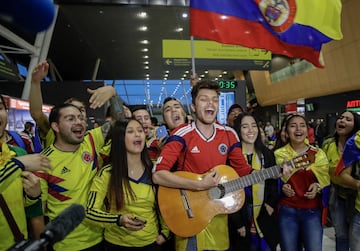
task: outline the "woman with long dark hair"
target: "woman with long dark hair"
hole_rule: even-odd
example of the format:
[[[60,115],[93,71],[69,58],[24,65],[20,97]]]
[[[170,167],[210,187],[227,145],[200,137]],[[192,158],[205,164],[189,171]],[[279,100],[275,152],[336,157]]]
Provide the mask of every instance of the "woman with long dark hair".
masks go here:
[[[248,250],[257,251],[265,251],[276,250],[279,239],[275,209],[278,201],[278,179],[269,179],[245,188],[246,200],[244,205],[239,214],[234,214],[229,217],[230,236],[231,244],[231,250],[247,250],[246,245],[251,245]],[[275,158],[273,152],[264,145],[261,139],[260,130],[258,123],[254,116],[249,113],[240,113],[234,122],[234,130],[238,133],[241,144],[242,151],[245,158],[255,171],[270,167],[275,166]]]
[[[87,209],[87,217],[94,224],[100,225],[105,228],[104,235],[104,242],[105,250],[111,251],[134,250],[154,251],[161,250],[160,245],[165,242],[169,234],[169,230],[163,222],[157,209],[155,194],[155,188],[152,183],[151,176],[152,163],[148,155],[145,145],[145,133],[141,124],[136,120],[132,119],[127,121],[117,121],[113,124],[108,136],[108,138],[111,142],[111,147],[109,159],[109,163],[102,168],[94,179],[92,187],[90,191]]]
[[[329,162],[329,170],[331,181],[331,187],[329,207],[330,215],[335,232],[336,242],[336,251],[349,251],[349,238],[350,222],[352,215],[351,211],[355,208],[354,204],[357,191],[349,188],[345,188],[341,183],[338,176],[337,178],[334,174],[334,170],[339,161],[345,145],[346,141],[360,129],[360,116],[354,112],[348,111],[343,111],[336,120],[335,128],[335,132],[333,136],[325,140],[322,148],[327,155]]]

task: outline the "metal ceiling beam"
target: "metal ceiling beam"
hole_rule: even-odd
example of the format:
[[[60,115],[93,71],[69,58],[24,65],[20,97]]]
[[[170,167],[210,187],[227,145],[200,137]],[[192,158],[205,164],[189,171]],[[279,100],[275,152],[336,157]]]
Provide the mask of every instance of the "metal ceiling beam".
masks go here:
[[[129,5],[141,5],[148,6],[152,5],[159,6],[189,6],[189,1],[191,0],[56,0],[56,4],[60,5],[65,4],[115,4],[124,5],[122,4]]]

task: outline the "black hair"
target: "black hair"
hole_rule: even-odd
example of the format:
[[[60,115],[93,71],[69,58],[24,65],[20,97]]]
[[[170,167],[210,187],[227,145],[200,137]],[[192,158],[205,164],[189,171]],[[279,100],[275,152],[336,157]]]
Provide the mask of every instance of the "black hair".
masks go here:
[[[179,102],[181,102],[176,99],[177,98],[171,97],[166,97],[163,102],[163,106],[164,105],[168,102],[174,100]]]
[[[354,126],[352,130],[347,136],[346,140],[350,138],[352,136],[359,130],[360,130],[360,115],[352,111],[344,110],[346,111],[342,111],[337,118],[337,121],[343,113],[348,112],[352,114],[353,116],[354,122]],[[339,136],[336,130],[335,131],[333,137],[334,137],[336,144],[338,147]]]
[[[227,117],[229,117],[229,113],[230,114],[232,110],[237,108],[241,109],[241,112],[244,112],[244,110],[241,105],[240,105],[236,103],[232,105],[231,105],[229,109],[228,110]]]
[[[6,111],[8,109],[4,98],[1,94],[0,96],[1,102],[3,105]]]
[[[140,110],[144,110],[148,111],[146,106],[144,105],[139,105],[134,107],[132,108],[134,109],[131,109],[132,114],[137,111]]]
[[[27,130],[28,130],[34,127],[34,123],[33,123],[29,121],[27,121],[24,126],[24,129]]]
[[[80,111],[81,112],[79,108],[76,106],[70,103],[65,103],[58,105],[52,108],[52,109],[49,116],[49,123],[55,122],[58,123],[59,121],[60,115],[60,111],[68,107],[73,107]]]
[[[281,124],[281,126],[278,131],[276,137],[276,139],[275,144],[273,149],[275,152],[275,150],[280,148],[286,145],[287,143],[287,141],[283,142],[281,138],[281,133],[284,127],[284,129],[287,127],[285,127],[287,119],[293,114],[288,114],[290,115],[286,115],[286,116],[283,120]]]
[[[64,104],[70,104],[75,101],[75,102],[79,102],[83,104],[84,107],[86,107],[86,106],[85,102],[84,102],[77,98],[71,97],[72,98],[68,98],[68,99],[64,101]]]

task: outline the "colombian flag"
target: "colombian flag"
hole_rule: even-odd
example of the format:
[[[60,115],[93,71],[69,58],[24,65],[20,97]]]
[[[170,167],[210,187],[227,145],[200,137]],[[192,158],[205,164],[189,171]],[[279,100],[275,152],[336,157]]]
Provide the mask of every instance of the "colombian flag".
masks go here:
[[[351,165],[355,162],[360,160],[360,129],[357,133],[347,140],[342,156],[334,172],[335,176],[339,175],[343,169],[350,166]]]
[[[251,48],[265,49],[277,54],[285,55],[292,58],[302,58],[312,63],[318,67],[323,67],[319,61],[319,57],[322,44],[326,43],[332,40],[338,40],[342,38],[340,25],[341,13],[341,0],[280,0],[276,1],[266,0],[190,0],[190,30],[191,35],[227,44],[235,44]]]

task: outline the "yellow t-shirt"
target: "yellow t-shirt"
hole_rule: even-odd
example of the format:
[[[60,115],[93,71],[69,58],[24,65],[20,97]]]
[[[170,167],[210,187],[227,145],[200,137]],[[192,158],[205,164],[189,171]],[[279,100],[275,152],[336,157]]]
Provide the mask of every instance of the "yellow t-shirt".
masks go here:
[[[109,201],[109,193],[108,188],[111,176],[111,165],[108,165],[101,169],[94,179],[90,190],[87,213],[87,217],[91,223],[105,228],[104,236],[107,241],[115,245],[131,247],[142,247],[150,244],[156,241],[156,239],[159,234],[159,223],[161,226],[161,232],[165,237],[169,237],[169,230],[160,217],[160,211],[158,215],[154,188],[151,184],[151,177],[147,177],[145,172],[139,180],[128,179],[130,186],[136,197],[133,201],[129,199],[131,198],[125,197],[125,206],[120,211],[116,209],[115,201],[112,201],[109,209],[105,209],[104,201]],[[144,228],[138,231],[132,231],[117,224],[119,215],[129,214],[145,220],[147,221]]]
[[[75,152],[64,152],[59,150],[52,144],[41,152],[51,160],[53,168],[47,173],[38,174],[41,178],[42,194],[42,199],[46,204],[46,215],[52,220],[66,208],[75,203],[83,205],[85,208],[87,202],[88,194],[93,178],[96,174],[98,166],[94,164],[94,155],[89,133],[92,135],[96,152],[104,145],[104,139],[100,128],[90,130],[79,147]],[[98,243],[102,240],[102,229],[88,225],[83,222],[62,241],[55,244],[54,249],[64,251],[74,251],[88,248]]]

